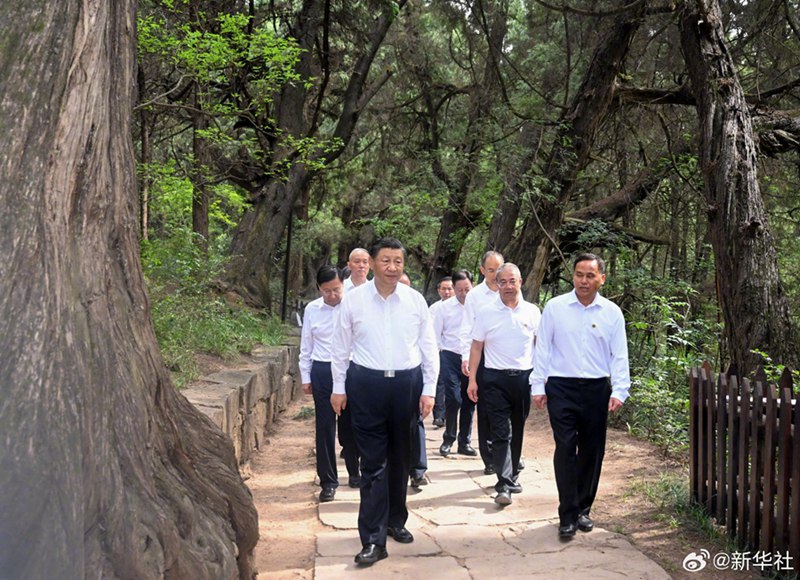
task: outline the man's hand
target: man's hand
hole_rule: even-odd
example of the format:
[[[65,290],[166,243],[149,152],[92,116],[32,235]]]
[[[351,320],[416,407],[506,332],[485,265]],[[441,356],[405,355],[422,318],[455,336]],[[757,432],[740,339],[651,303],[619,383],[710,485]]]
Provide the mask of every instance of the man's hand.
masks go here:
[[[544,409],[546,405],[547,401],[546,395],[532,395],[532,401],[533,405],[538,409]]]
[[[423,419],[427,417],[431,413],[434,406],[435,400],[434,396],[429,396],[421,395],[419,402],[419,412]]]
[[[623,402],[616,398],[612,397],[611,397],[609,402],[608,409],[609,412],[613,413],[617,411],[622,407],[623,403]]]
[[[462,360],[461,369],[462,374],[463,374],[468,377],[470,376],[469,363],[467,360]]]
[[[331,395],[331,404],[333,409],[337,416],[340,416],[342,411],[346,408],[347,404],[347,398],[346,394],[335,394],[335,393]]]
[[[478,386],[476,381],[470,380],[467,390],[467,394],[470,400],[477,404],[478,398]]]
[[[309,395],[313,394],[312,393],[312,388],[311,383],[304,383],[303,382],[302,387],[304,394]]]

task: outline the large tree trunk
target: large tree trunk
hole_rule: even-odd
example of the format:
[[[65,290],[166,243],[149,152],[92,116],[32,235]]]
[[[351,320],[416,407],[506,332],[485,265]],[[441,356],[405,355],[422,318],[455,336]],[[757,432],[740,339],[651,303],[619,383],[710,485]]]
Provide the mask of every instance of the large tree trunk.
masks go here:
[[[680,17],[681,41],[694,94],[699,105],[701,161],[705,180],[704,188],[719,288],[719,299],[724,321],[724,331],[733,363],[741,376],[750,373],[760,359],[750,351],[756,349],[768,352],[777,362],[795,366],[798,361],[796,330],[793,326],[788,303],[779,275],[774,241],[767,225],[767,219],[757,180],[756,151],[750,114],[732,61],[726,46],[720,7],[717,0],[694,0],[683,4]]]
[[[544,169],[545,184],[539,197],[532,202],[531,212],[525,221],[520,236],[511,243],[505,258],[518,264],[526,278],[524,288],[526,295],[535,299],[548,268],[551,252],[556,249],[558,229],[562,223],[565,209],[574,191],[579,173],[587,164],[597,131],[610,110],[613,100],[617,76],[621,71],[632,40],[642,21],[645,3],[641,3],[618,15],[611,29],[595,52],[569,110],[561,120],[560,127]],[[619,2],[623,6],[631,4],[626,0]]]
[[[134,3],[125,1],[35,2],[0,4],[0,127],[0,297],[0,384],[4,388],[0,408],[0,578],[253,578],[252,550],[257,539],[257,516],[249,493],[240,478],[230,441],[173,389],[160,357],[151,322],[138,254],[136,193],[130,123],[134,85]]]

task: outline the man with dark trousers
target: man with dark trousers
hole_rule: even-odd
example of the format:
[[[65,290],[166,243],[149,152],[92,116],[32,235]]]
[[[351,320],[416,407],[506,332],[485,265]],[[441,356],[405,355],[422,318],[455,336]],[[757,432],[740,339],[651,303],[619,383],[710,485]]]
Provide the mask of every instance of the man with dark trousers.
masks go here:
[[[328,264],[318,270],[316,279],[320,297],[306,306],[303,321],[299,359],[302,386],[305,393],[313,395],[315,410],[315,435],[317,472],[321,487],[319,502],[333,501],[339,484],[335,448],[335,437],[337,429],[337,417],[329,404],[332,391],[331,356],[331,342],[334,326],[334,321],[344,294],[342,271]],[[348,471],[350,487],[358,487],[360,482],[358,453],[352,431],[350,415],[347,410],[338,419],[339,440],[342,447],[342,454]]]
[[[577,530],[588,532],[595,526],[589,514],[597,492],[605,448],[608,412],[617,412],[628,396],[630,384],[627,346],[624,317],[619,307],[598,293],[605,280],[605,262],[595,254],[582,254],[574,261],[573,291],[550,300],[545,306],[539,331],[530,385],[533,404],[540,410],[547,406],[556,446],[554,457],[555,476],[559,494],[559,536],[566,539],[575,535]]]
[[[470,366],[469,362],[471,345],[471,331],[475,318],[476,312],[484,306],[497,300],[496,272],[504,262],[503,255],[495,251],[487,251],[482,257],[480,272],[484,277],[484,281],[474,287],[465,300],[465,312],[461,329],[462,373],[468,377],[474,373],[477,384],[482,383],[483,357],[479,366]],[[492,457],[491,436],[488,418],[483,402],[477,402],[477,430],[480,456],[484,464],[484,473],[489,476],[495,473],[494,463]]]
[[[461,356],[460,333],[465,312],[464,302],[472,287],[472,276],[468,271],[463,270],[454,273],[452,277],[455,296],[436,303],[440,305],[435,310],[432,305],[434,331],[439,348],[440,370],[437,389],[442,388],[445,398],[445,430],[443,436],[443,442],[439,449],[440,456],[447,456],[452,453],[453,444],[458,442],[457,453],[469,456],[477,456],[477,451],[471,447],[471,432],[475,405],[467,396],[468,379],[461,371]]]
[[[406,254],[402,244],[394,238],[382,238],[370,250],[370,265],[374,274],[373,280],[349,292],[342,303],[335,325],[332,354],[333,392],[330,403],[338,415],[346,408],[350,409],[353,429],[361,457],[361,500],[359,509],[358,526],[362,549],[354,558],[358,565],[370,565],[388,556],[386,545],[387,534],[399,543],[410,543],[415,538],[405,527],[408,515],[406,501],[412,438],[418,415],[428,416],[433,408],[436,379],[439,369],[438,353],[426,302],[420,293],[398,282],[403,272]]]
[[[440,299],[429,306],[429,311],[433,320],[435,320],[436,312],[443,304],[446,300],[454,296],[454,288],[453,281],[451,276],[445,276],[438,281],[437,286],[437,292]],[[445,423],[446,406],[445,405],[445,392],[443,384],[440,379],[437,384],[432,423],[434,427],[439,428],[443,427]]]
[[[484,400],[492,436],[492,453],[497,480],[495,502],[503,507],[512,503],[511,494],[523,491],[518,478],[525,423],[530,410],[529,377],[532,369],[535,340],[541,316],[538,306],[524,300],[521,293],[522,278],[518,266],[505,262],[497,271],[496,280],[499,290],[499,299],[486,305],[477,312],[471,335],[470,368],[476,368],[483,354],[485,362],[480,385],[472,375],[469,380],[468,395],[472,401]]]

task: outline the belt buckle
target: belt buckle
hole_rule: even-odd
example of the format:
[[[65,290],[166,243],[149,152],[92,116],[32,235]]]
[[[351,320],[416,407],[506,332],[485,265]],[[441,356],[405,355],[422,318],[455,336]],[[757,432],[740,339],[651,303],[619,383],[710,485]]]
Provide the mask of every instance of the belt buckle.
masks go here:
[[[384,378],[394,378],[395,376],[395,371],[393,370],[386,370],[388,371],[384,371]]]

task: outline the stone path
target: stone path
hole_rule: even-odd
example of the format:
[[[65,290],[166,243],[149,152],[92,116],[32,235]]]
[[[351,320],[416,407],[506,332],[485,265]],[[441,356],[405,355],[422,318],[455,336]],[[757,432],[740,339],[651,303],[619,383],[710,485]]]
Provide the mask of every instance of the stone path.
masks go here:
[[[671,578],[661,567],[640,552],[623,536],[601,528],[588,533],[579,533],[572,541],[562,542],[557,538],[557,492],[549,460],[527,459],[527,467],[519,476],[524,492],[513,496],[513,504],[502,508],[493,502],[495,476],[484,476],[480,459],[454,455],[444,458],[438,454],[442,431],[426,427],[430,483],[419,490],[409,489],[408,504],[410,515],[407,527],[415,536],[414,543],[403,545],[388,539],[389,558],[364,569],[355,565],[353,557],[361,548],[357,533],[358,491],[343,485],[339,487],[335,501],[318,505],[319,518],[325,528],[317,536],[314,578],[318,580],[337,579],[358,572],[370,578],[434,578],[438,580],[461,579],[568,578],[579,574],[594,578],[623,578],[662,579]],[[347,473],[341,464],[338,472]]]

